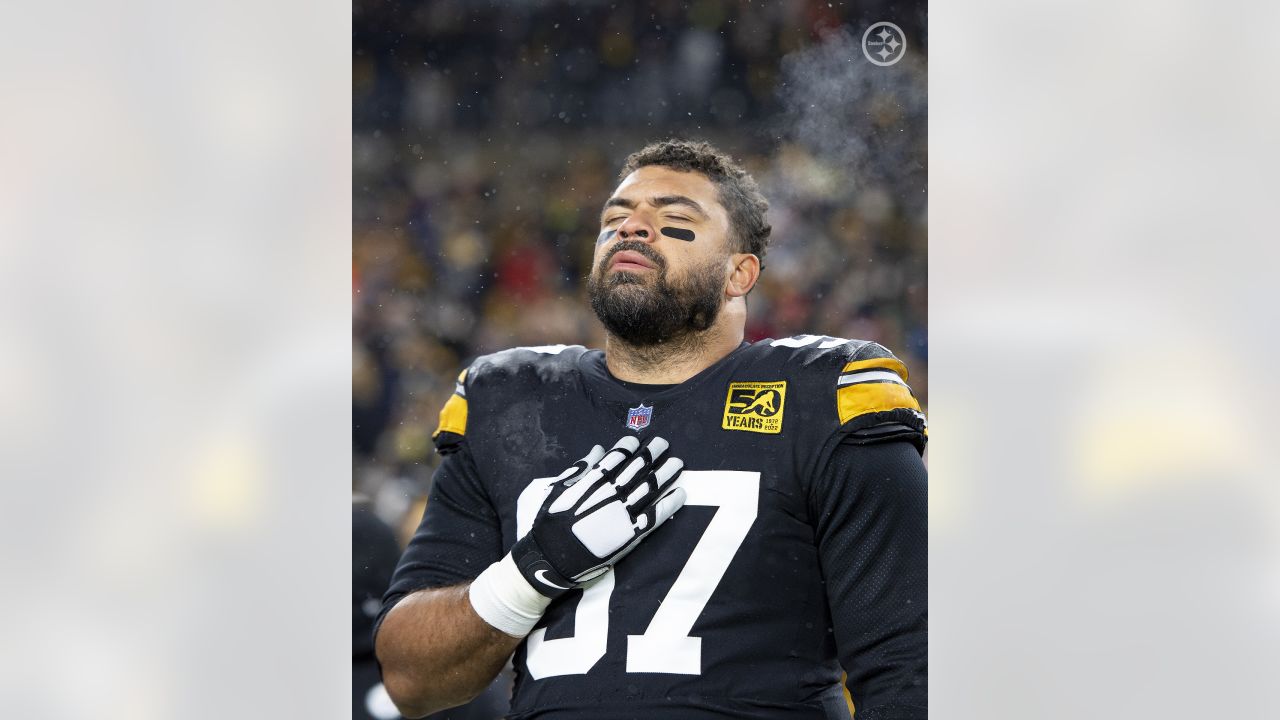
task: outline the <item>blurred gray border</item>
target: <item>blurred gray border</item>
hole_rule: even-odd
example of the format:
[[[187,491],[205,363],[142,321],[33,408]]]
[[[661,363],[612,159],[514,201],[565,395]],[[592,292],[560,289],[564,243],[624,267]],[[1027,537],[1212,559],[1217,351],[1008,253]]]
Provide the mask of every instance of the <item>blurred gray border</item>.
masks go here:
[[[350,583],[350,6],[343,3],[233,1],[228,3],[163,2],[6,4],[0,10],[0,297],[0,445],[8,491],[0,505],[9,610],[3,614],[0,716],[15,718],[154,718],[345,717],[350,699],[348,595]]]
[[[931,675],[931,702],[935,718],[1255,718],[1280,716],[1272,682],[1280,669],[1280,498],[1267,418],[1276,398],[1276,233],[1272,219],[1280,106],[1276,92],[1275,6],[1177,3],[1036,3],[934,3],[930,19]]]

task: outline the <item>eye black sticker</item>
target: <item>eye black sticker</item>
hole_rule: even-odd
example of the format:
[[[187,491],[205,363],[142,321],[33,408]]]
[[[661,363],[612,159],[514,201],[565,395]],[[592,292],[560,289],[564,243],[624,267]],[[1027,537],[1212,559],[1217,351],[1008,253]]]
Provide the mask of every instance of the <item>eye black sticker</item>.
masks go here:
[[[692,242],[695,238],[695,233],[691,230],[682,228],[668,227],[664,227],[659,231],[664,235],[688,242]]]
[[[613,238],[616,233],[616,229],[608,229],[610,230],[605,230],[600,233],[597,239],[597,245],[605,242]]]

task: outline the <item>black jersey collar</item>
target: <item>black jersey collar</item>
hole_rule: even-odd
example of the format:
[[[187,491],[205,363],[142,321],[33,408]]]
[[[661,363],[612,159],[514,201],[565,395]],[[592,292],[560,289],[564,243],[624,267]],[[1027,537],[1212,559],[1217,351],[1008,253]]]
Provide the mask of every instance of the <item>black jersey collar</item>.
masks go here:
[[[744,341],[735,350],[682,383],[674,384],[645,384],[626,381],[614,377],[608,370],[603,351],[596,349],[588,350],[579,357],[578,364],[588,388],[606,401],[632,403],[639,401],[670,401],[685,395],[728,366],[737,364],[744,349],[750,347],[750,343]]]

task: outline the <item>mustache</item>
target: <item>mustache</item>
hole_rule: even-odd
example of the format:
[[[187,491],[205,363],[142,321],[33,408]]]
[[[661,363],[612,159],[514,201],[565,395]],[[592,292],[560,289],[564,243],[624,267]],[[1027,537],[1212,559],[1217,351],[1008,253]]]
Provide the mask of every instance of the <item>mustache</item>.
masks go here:
[[[624,240],[618,242],[602,260],[596,270],[601,273],[607,270],[612,259],[618,252],[629,251],[636,252],[652,262],[661,272],[666,270],[666,260],[646,243],[632,240]]]

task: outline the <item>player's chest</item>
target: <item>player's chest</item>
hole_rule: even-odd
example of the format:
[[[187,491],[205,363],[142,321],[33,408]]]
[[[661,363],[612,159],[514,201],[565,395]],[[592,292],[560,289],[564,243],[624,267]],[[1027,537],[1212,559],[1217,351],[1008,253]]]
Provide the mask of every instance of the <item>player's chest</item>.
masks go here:
[[[609,448],[622,435],[661,436],[670,443],[670,455],[684,460],[684,469],[676,482],[687,493],[685,505],[614,570],[571,602],[557,604],[528,642],[527,670],[534,680],[593,672],[674,674],[678,677],[698,676],[710,662],[729,655],[747,618],[789,617],[800,607],[808,607],[820,580],[812,536],[789,445],[782,437],[758,438],[746,433],[715,432],[715,414],[693,410],[664,412],[661,404],[654,404],[641,428],[626,428],[613,411],[581,411],[589,421],[562,429],[549,422],[526,434],[525,446],[548,449],[520,475],[492,476],[499,491],[494,498],[503,528],[503,544],[508,547],[528,531],[545,497],[545,478],[557,475],[596,444]],[[794,641],[794,621],[779,624],[773,643]],[[708,634],[704,653],[703,638],[709,627],[722,630],[713,638]]]
[[[608,448],[621,437],[632,434],[643,440],[657,436],[669,441],[672,455],[685,461],[686,467],[708,470],[752,470],[776,476],[786,475],[796,456],[798,438],[802,437],[802,408],[787,408],[784,383],[741,383],[725,381],[704,388],[703,392],[675,397],[636,397],[620,400],[602,398],[579,392],[548,392],[494,403],[483,412],[474,414],[478,423],[467,432],[474,445],[481,445],[480,461],[490,460],[503,471],[531,478],[543,473],[555,475],[597,445]]]
[[[693,504],[711,501],[723,486],[750,488],[748,494],[757,498],[764,490],[776,497],[791,498],[801,493],[796,472],[796,450],[788,436],[724,430],[720,425],[723,414],[717,408],[640,403],[620,408],[594,404],[568,404],[554,409],[513,407],[507,415],[487,429],[475,428],[487,437],[475,453],[478,465],[500,514],[512,513],[526,487],[535,479],[556,476],[598,445],[607,449],[624,436],[636,436],[643,442],[659,436],[669,443],[668,455],[683,460],[682,482]]]

